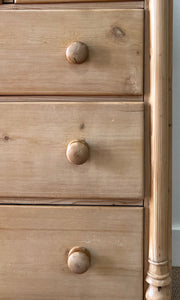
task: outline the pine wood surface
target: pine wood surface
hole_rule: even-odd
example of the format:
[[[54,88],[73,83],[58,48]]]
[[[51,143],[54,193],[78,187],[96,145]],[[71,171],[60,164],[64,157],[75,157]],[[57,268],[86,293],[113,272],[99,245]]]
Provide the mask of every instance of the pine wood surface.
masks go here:
[[[145,175],[145,193],[144,202],[144,297],[145,299],[145,294],[148,287],[148,283],[146,281],[147,274],[149,266],[148,258],[149,256],[149,204],[151,192],[151,167],[150,163],[151,155],[151,145],[150,138],[151,134],[150,107],[149,99],[150,87],[150,32],[149,7],[148,0],[146,0],[145,3],[145,39],[144,43],[145,45],[144,72],[144,97],[145,119],[145,147],[144,152],[145,158],[144,163],[145,171],[144,169]]]
[[[70,0],[72,1],[66,0],[53,0],[53,4],[51,0],[14,0],[14,3],[17,5],[13,5],[15,9],[21,5],[22,4],[26,4],[26,5],[30,4],[29,8],[33,5],[37,5],[35,6],[39,7],[41,6],[38,4],[48,5],[49,8],[58,7],[57,5],[66,5],[66,7],[67,2],[70,7],[88,7],[86,8],[93,6],[97,7],[103,3],[103,7],[109,6],[110,7],[130,8],[132,9],[136,8],[136,9],[145,7],[144,6],[144,1],[142,0],[136,1],[138,0],[124,0],[111,0],[113,1],[105,0],[97,0],[99,1],[91,0]],[[4,2],[12,2],[13,0],[4,0]]]
[[[132,96],[0,96],[0,102],[54,102],[103,102],[143,102],[143,96],[136,96],[130,95]]]
[[[0,104],[0,126],[2,134],[0,140],[0,197],[27,197],[54,198],[95,199],[99,198],[104,199],[114,198],[121,199],[143,199],[144,191],[143,157],[144,147],[144,110],[143,103],[49,103],[12,103],[9,102]],[[79,166],[70,163],[66,156],[66,150],[69,142],[75,140],[86,140],[90,150],[90,156],[87,162]]]
[[[140,199],[113,199],[109,198],[105,199],[94,198],[92,199],[84,198],[80,199],[76,198],[77,199],[69,198],[58,198],[50,197],[52,198],[42,197],[34,197],[36,198],[30,197],[22,197],[24,198],[16,197],[0,197],[0,204],[22,204],[47,205],[69,205],[80,206],[84,205],[89,206],[97,206],[101,205],[102,206],[129,206],[136,207],[134,206],[140,207],[138,206],[143,207],[144,203],[144,200]]]
[[[145,0],[145,60],[144,83],[145,113],[145,169],[144,173],[145,181],[145,195],[144,204],[145,208],[144,227],[144,275],[146,276],[148,267],[147,260],[149,250],[149,270],[147,280],[149,284],[149,289],[146,295],[146,300],[155,300],[159,299],[167,300],[171,299],[170,285],[171,251],[171,184],[172,172],[171,167],[172,151],[171,147],[172,141],[172,134],[171,130],[172,122],[172,88],[171,84],[172,78],[172,5],[173,1],[163,0]],[[57,194],[49,197],[42,197],[34,198],[28,195],[21,197],[20,193],[15,197],[7,195],[1,198],[1,203],[36,203],[56,204],[95,205],[99,204],[108,205],[143,205],[143,201],[141,196],[133,199],[134,195],[129,198],[100,199],[96,198],[91,199],[85,198],[72,199],[64,197],[59,198]],[[64,9],[68,11],[86,10],[101,9],[102,3],[72,3],[67,6],[67,4],[22,5],[18,4],[15,5],[1,6],[1,11],[36,11],[49,12],[55,9]],[[122,8],[132,8],[137,10],[141,9],[143,15],[144,1],[128,1],[126,2],[104,2],[102,7],[110,11]],[[120,85],[113,96],[113,101],[123,101],[124,98],[128,101],[139,101],[143,100],[143,93],[137,94],[129,88],[130,94],[126,94],[125,87]],[[15,97],[1,96],[0,101],[38,101],[36,100],[44,101],[42,96],[28,97]],[[89,96],[84,100],[81,95],[87,93],[82,90],[74,98],[75,101],[93,101],[93,97]],[[100,90],[94,94],[92,89],[88,94],[95,95],[95,96],[94,100],[98,102],[104,101],[96,95],[102,95]],[[63,101],[63,96],[51,97],[46,98],[47,101]],[[68,96],[65,101],[71,101],[76,92],[65,92]],[[6,137],[10,136],[2,134],[2,142],[7,142]],[[59,92],[53,90],[50,94],[55,95],[60,95]],[[35,90],[35,95],[41,95],[38,91],[39,85]],[[17,0],[15,2],[27,1],[26,3],[31,0]],[[49,94],[46,89],[44,96]],[[106,91],[105,95],[112,94]],[[123,70],[127,69],[123,64]],[[105,87],[109,90],[109,84]],[[143,83],[142,78],[138,81]],[[25,94],[30,94],[27,90]],[[107,101],[112,99],[107,97]],[[142,295],[137,299],[142,299]]]
[[[94,299],[105,300],[114,299],[141,300],[142,296],[143,267],[142,258],[143,249],[142,245],[143,235],[143,208],[76,207],[1,206],[0,211],[0,226],[1,230],[0,239],[0,299],[7,300],[15,299],[22,300],[27,299],[50,300],[85,299]],[[75,246],[85,247],[90,252],[91,260],[91,265],[88,271],[80,275],[71,273],[67,265],[67,257],[70,249]]]
[[[118,9],[67,10],[63,9],[45,10],[35,10],[28,9],[24,10],[0,10],[0,38],[1,42],[0,53],[0,94],[3,95],[142,95],[143,91],[143,86],[142,82],[143,76],[143,10],[139,9],[124,10]],[[74,41],[80,41],[86,44],[89,50],[89,56],[87,61],[79,65],[74,65],[68,62],[65,55],[67,47]]]
[[[149,94],[146,101],[149,101],[150,111],[151,153],[151,185],[149,201],[149,268],[147,278],[149,285],[146,294],[146,300],[154,300],[158,299],[171,300],[171,273],[170,269],[171,261],[171,247],[169,244],[171,240],[171,143],[171,113],[172,109],[171,105],[172,73],[172,23],[172,1],[166,0],[151,0],[147,2],[148,7],[150,32],[150,67]]]

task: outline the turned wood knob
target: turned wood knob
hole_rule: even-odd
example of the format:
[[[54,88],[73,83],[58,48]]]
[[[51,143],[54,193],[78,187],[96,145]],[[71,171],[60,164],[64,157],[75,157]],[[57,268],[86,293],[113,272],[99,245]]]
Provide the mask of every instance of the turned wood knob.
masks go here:
[[[74,42],[67,48],[66,53],[66,57],[69,62],[75,64],[80,64],[84,62],[87,59],[88,55],[88,48],[86,44],[82,42],[78,41],[76,42]]]
[[[85,272],[89,269],[91,260],[89,251],[86,248],[82,247],[74,247],[69,251],[68,258],[68,267],[71,271],[72,272],[77,274],[81,274]]]
[[[88,160],[89,156],[89,149],[88,145],[85,141],[81,141],[75,140],[70,142],[67,147],[66,154],[68,161],[74,164],[79,165],[84,163]]]

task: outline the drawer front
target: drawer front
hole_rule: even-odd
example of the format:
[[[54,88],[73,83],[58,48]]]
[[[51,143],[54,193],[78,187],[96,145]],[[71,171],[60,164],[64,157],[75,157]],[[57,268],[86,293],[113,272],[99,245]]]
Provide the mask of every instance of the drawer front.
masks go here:
[[[44,3],[51,4],[57,3],[76,2],[96,2],[96,0],[63,0],[14,0],[14,3],[17,4],[46,4]],[[143,0],[113,0],[112,2],[114,1],[123,2],[123,5],[134,7],[143,7]],[[8,3],[8,0],[4,0],[3,3]],[[104,1],[104,0],[98,0],[100,2]],[[105,0],[106,1],[108,1],[109,0]],[[130,3],[130,4],[128,3],[129,1]]]
[[[73,9],[65,10],[27,10],[23,9],[21,10],[0,10],[0,95],[7,95],[106,95],[142,95],[143,75],[143,9],[101,9],[77,10]],[[66,58],[66,49],[76,41],[81,41],[88,47],[84,49],[83,44],[76,44],[72,46],[67,54],[71,61],[78,62],[86,59],[83,63],[79,64],[75,63],[70,63]]]
[[[130,198],[143,199],[143,151],[144,135],[143,131],[144,125],[144,108],[143,103],[75,103],[54,103],[34,103],[0,103],[0,127],[1,131],[0,146],[0,196],[7,197],[22,197],[77,198]],[[85,159],[83,164],[77,165],[79,159]],[[74,140],[78,143],[73,144]]]
[[[143,291],[143,268],[142,264],[143,252],[142,240],[143,218],[143,209],[141,208],[70,207],[48,207],[2,206],[0,209],[0,225],[1,229],[0,240],[0,299],[14,299],[22,300],[26,299],[51,300],[79,299],[88,300],[93,299],[102,300],[106,299],[125,300],[138,300],[143,299],[142,293]],[[72,267],[69,263],[68,254],[70,249],[75,246],[85,247],[89,254],[90,266],[86,267],[86,272],[82,274],[76,274],[77,269],[69,269],[67,263]],[[82,259],[80,259],[80,265],[83,265]],[[77,258],[73,258],[75,263]]]

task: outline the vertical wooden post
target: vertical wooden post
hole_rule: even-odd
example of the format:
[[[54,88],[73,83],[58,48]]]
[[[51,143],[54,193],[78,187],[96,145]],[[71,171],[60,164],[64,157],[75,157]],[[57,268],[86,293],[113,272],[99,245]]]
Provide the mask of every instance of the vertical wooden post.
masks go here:
[[[171,83],[169,77],[171,72],[170,67],[171,66],[169,53],[171,44],[170,29],[170,11],[172,7],[172,0],[149,0],[150,56],[150,75],[149,98],[151,125],[151,188],[149,204],[149,268],[146,280],[149,285],[146,294],[146,300],[171,300],[171,294],[170,287],[171,279],[169,269],[169,225],[171,227],[169,215],[169,193],[168,189],[169,185],[169,113],[171,110],[169,104]]]

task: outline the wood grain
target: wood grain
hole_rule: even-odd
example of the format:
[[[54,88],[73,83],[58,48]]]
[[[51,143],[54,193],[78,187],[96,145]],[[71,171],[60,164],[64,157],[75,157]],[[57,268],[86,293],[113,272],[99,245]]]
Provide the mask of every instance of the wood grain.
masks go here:
[[[22,300],[26,299],[29,300],[35,299],[42,300],[57,300],[82,299],[86,300],[95,299],[102,300],[106,299],[123,300],[139,300],[143,297],[142,292],[143,270],[142,257],[143,249],[142,245],[143,235],[143,208],[116,208],[94,207],[51,207],[1,206],[0,211],[0,226],[1,230],[0,239],[0,299],[5,300],[15,299]],[[67,256],[70,249],[74,246],[85,247],[90,252],[91,258],[91,265],[89,269],[86,273],[79,275],[70,272],[67,265]]]
[[[168,57],[169,61],[169,72],[168,70],[169,78],[169,82],[168,86],[169,90],[169,146],[169,159],[169,181],[168,185],[169,199],[169,204],[168,202],[169,207],[168,211],[169,211],[168,215],[169,219],[169,224],[173,224],[172,223],[172,125],[173,121],[172,110],[172,104],[173,106],[172,99],[172,82],[173,62],[173,1],[170,1],[169,6],[169,47],[168,49],[169,53]],[[168,246],[169,244],[168,253],[168,258],[170,274],[170,275],[172,279],[172,227],[171,225],[169,226],[168,241]]]
[[[17,4],[52,4],[60,3],[75,2],[82,2],[83,4],[87,2],[96,2],[96,0],[14,0],[14,3]],[[142,7],[143,1],[143,0],[112,0],[109,2],[121,2],[119,3],[126,7],[135,8],[135,7],[137,8]],[[98,2],[105,2],[109,0],[107,0],[98,0]],[[6,0],[4,1],[9,1],[7,0]],[[9,0],[11,1],[13,0]],[[104,6],[104,3],[103,4]]]
[[[88,270],[91,266],[91,255],[87,248],[83,247],[74,247],[69,251],[68,255],[68,259],[67,261],[68,267],[72,273],[78,274],[82,274],[88,271]]]
[[[102,198],[143,199],[144,181],[143,171],[144,159],[143,161],[144,127],[144,110],[143,103],[30,103],[0,103],[0,127],[1,131],[0,138],[0,197],[73,198],[81,199],[88,198]],[[70,164],[66,157],[66,151],[68,143],[75,139],[85,140],[89,144],[90,157],[87,162],[79,166]]]
[[[143,91],[143,86],[142,82],[143,74],[143,10],[139,9],[125,10],[118,9],[66,10],[62,9],[56,10],[35,10],[28,9],[24,10],[0,10],[0,75],[1,79],[0,84],[0,94],[3,95],[142,95]],[[67,47],[74,41],[79,41],[83,42],[88,46],[89,52],[89,57],[87,61],[80,65],[73,65],[68,62],[65,55]]]
[[[167,300],[171,299],[170,283],[171,279],[169,269],[169,239],[171,224],[169,214],[171,210],[169,210],[170,202],[169,192],[170,174],[169,167],[170,149],[169,142],[171,139],[169,136],[169,122],[171,111],[170,103],[171,93],[171,67],[170,48],[172,45],[170,34],[170,28],[172,29],[170,16],[172,7],[169,0],[149,0],[150,31],[150,53],[151,57],[150,64],[150,90],[149,99],[151,111],[151,191],[149,205],[150,220],[149,227],[149,269],[147,277],[147,282],[149,283],[149,287],[146,293],[146,300],[153,300],[160,299]]]
[[[144,98],[145,120],[145,144],[144,142],[145,147],[144,151],[145,171],[144,170],[145,176],[145,190],[144,195],[145,193],[144,202],[144,300],[145,298],[145,294],[147,289],[149,285],[146,281],[147,274],[149,266],[148,258],[149,256],[149,204],[151,192],[151,109],[149,100],[150,90],[150,30],[149,7],[149,0],[146,0],[145,3],[145,43],[144,41],[145,46],[144,69]]]
[[[14,4],[10,4],[6,7],[5,5],[1,7],[1,10],[5,9],[6,10],[22,10],[31,9],[42,10],[67,9],[93,9],[97,8],[122,9],[143,9],[144,7],[144,1],[116,1],[101,1],[97,2],[93,2],[95,1],[89,2],[84,2],[78,1],[80,2],[74,2],[72,1],[67,4],[67,0],[60,3],[56,3],[50,4],[46,3],[42,5],[40,4],[25,4],[27,5],[21,4],[17,4],[17,1],[14,6]],[[10,3],[14,0],[4,0],[8,3]]]
[[[69,162],[74,164],[79,165],[86,163],[89,158],[89,147],[87,143],[81,140],[74,140],[76,141],[72,141],[68,144],[66,152],[66,156]]]
[[[0,102],[53,102],[51,101],[58,102],[143,102],[143,96],[135,96],[131,95],[133,96],[85,96],[0,96]]]
[[[88,48],[86,44],[78,41],[79,42],[74,42],[69,46],[67,47],[66,52],[66,57],[69,62],[75,64],[79,64],[83,63],[87,60],[89,53],[89,52]]]
[[[144,201],[141,199],[113,199],[109,198],[105,199],[101,199],[97,198],[97,199],[93,198],[93,199],[84,198],[80,199],[66,198],[47,198],[35,197],[31,198],[25,197],[22,198],[18,197],[17,198],[13,197],[0,197],[0,204],[18,204],[49,205],[69,205],[80,206],[84,205],[91,206],[100,206],[98,205],[107,206],[132,206],[132,207],[136,206],[140,206],[140,207],[144,206]]]

